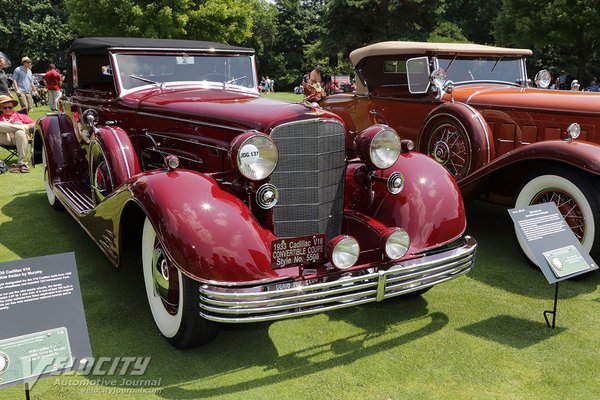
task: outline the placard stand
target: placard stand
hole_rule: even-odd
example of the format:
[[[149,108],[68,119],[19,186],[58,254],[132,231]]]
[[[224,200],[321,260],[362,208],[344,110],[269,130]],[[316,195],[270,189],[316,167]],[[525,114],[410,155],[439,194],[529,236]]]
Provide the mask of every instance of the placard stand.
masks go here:
[[[30,393],[29,382],[25,382],[24,384],[25,390],[25,396],[26,400],[30,400]]]
[[[555,286],[554,303],[553,309],[552,311],[548,310],[544,311],[544,317],[546,321],[548,327],[552,328],[553,330],[555,327],[556,316],[557,310],[557,306],[558,292],[559,282],[556,282]],[[552,323],[550,324],[548,317],[548,314],[552,314]]]
[[[556,321],[559,282],[598,269],[598,266],[581,244],[565,220],[555,203],[550,202],[507,210],[515,225],[517,236],[524,251],[528,254],[529,258],[537,264],[550,285],[555,284],[554,303],[552,311],[546,310],[543,314],[548,327],[554,329]],[[548,318],[551,313],[552,321]]]

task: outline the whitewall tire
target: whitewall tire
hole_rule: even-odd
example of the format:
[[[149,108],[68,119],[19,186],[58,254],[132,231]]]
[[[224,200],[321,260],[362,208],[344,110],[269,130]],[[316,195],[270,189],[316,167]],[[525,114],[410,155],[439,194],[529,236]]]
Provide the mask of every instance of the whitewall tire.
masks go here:
[[[584,249],[591,253],[599,248],[596,244],[599,236],[596,232],[600,210],[598,195],[592,183],[597,182],[596,177],[590,176],[581,172],[568,169],[555,167],[541,170],[527,179],[518,192],[515,204],[516,208],[552,201],[556,204],[575,235],[580,241]],[[515,228],[520,246],[530,261],[536,264],[533,255],[527,248],[524,239]]]
[[[217,324],[200,317],[198,301],[198,283],[189,278],[173,265],[164,251],[150,220],[146,217],[143,228],[141,250],[144,284],[150,309],[155,323],[161,334],[173,345],[178,348],[190,348],[207,342],[213,339],[217,332]]]
[[[44,184],[48,202],[53,209],[60,210],[65,210],[62,204],[58,199],[51,186],[49,179],[47,161],[47,156],[45,147],[43,147],[42,152],[43,175]]]

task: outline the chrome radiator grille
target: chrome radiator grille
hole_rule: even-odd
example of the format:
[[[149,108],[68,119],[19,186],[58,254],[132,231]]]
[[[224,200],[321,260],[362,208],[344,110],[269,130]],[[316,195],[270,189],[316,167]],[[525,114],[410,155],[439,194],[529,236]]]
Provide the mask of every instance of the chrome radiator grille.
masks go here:
[[[325,233],[328,239],[340,233],[342,224],[345,165],[345,134],[343,125],[333,120],[318,119],[284,124],[274,128],[271,134],[279,149],[279,163],[270,180],[278,189],[280,194],[278,204],[274,207],[275,233],[278,237],[291,237],[308,235],[318,233]]]

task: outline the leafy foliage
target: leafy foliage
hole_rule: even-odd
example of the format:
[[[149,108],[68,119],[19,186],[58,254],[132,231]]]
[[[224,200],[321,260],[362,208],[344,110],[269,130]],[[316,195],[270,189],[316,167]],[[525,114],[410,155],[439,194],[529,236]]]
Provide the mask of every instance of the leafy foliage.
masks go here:
[[[73,39],[74,35],[67,25],[67,13],[62,0],[23,0],[17,3],[6,0],[0,0],[0,8],[2,12],[2,23],[0,23],[0,36],[1,50],[8,56],[12,63],[12,68],[19,67],[21,56],[29,56],[34,62],[34,70],[45,71],[48,64],[52,62],[61,64],[60,60],[57,60],[57,52]]]
[[[533,48],[535,54],[541,57],[545,54],[555,54],[559,56],[572,54],[576,68],[569,68],[569,59],[554,58],[545,60],[544,65],[559,65],[573,75],[581,79],[589,76],[589,68],[594,60],[598,58],[597,45],[600,34],[600,11],[597,0],[503,0],[503,5],[494,26],[494,33],[499,42],[506,45],[520,46]]]
[[[118,2],[106,0],[64,0],[69,14],[69,22],[76,32],[83,36],[122,36],[187,39],[207,40],[231,43],[239,42],[251,36],[251,29],[253,9],[250,2],[242,0],[171,0],[149,1],[125,0]],[[106,21],[106,23],[96,23],[99,21]]]

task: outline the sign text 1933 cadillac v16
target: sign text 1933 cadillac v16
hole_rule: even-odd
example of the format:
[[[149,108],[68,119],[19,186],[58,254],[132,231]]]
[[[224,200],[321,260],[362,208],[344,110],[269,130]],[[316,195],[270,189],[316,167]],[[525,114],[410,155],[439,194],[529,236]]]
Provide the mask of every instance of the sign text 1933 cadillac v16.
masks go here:
[[[66,208],[116,266],[121,266],[129,251],[140,256],[148,302],[157,328],[173,345],[183,348],[209,341],[217,332],[218,324],[263,321],[310,314],[376,301],[408,293],[421,293],[434,285],[455,278],[473,268],[476,246],[474,239],[464,235],[466,224],[461,194],[452,176],[430,157],[409,151],[410,142],[402,142],[393,129],[380,125],[370,127],[356,137],[355,157],[347,157],[345,126],[338,116],[311,106],[264,99],[259,95],[253,50],[207,42],[119,38],[87,38],[74,41],[69,52],[71,66],[69,90],[59,113],[49,114],[37,121],[33,156],[44,163],[47,198],[54,208]]]
[[[550,83],[550,74],[543,70],[537,74],[535,80],[539,88],[528,87],[525,57],[531,55],[531,50],[464,44],[401,42],[382,42],[355,50],[349,55],[357,76],[357,93],[330,96],[321,102],[321,107],[342,116],[349,131],[348,146],[359,132],[375,124],[385,124],[396,130],[403,138],[414,140],[417,150],[429,155],[445,167],[456,179],[466,200],[485,194],[489,200],[519,207],[551,201],[555,202],[576,236],[593,255],[599,253],[600,192],[598,188],[600,169],[600,96],[595,93],[543,89]],[[534,262],[532,256],[524,247],[523,239],[517,236],[527,255]]]

